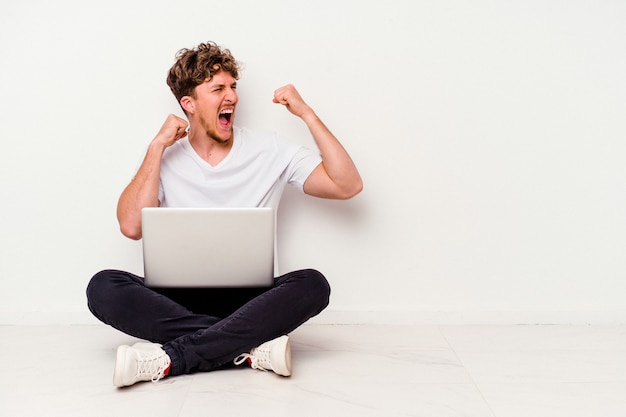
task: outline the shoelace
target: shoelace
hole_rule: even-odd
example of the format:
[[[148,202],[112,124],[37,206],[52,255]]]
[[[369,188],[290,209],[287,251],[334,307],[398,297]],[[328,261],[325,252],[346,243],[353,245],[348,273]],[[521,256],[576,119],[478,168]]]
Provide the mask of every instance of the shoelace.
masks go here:
[[[151,382],[157,382],[165,376],[165,371],[170,365],[169,361],[166,355],[158,354],[151,354],[141,358],[138,361],[138,374],[141,375],[151,376]]]
[[[263,371],[270,371],[259,363],[267,364],[266,366],[270,364],[269,355],[269,351],[261,351],[258,349],[254,349],[250,354],[247,353],[239,355],[234,361],[234,365],[239,365],[248,360],[252,368]]]

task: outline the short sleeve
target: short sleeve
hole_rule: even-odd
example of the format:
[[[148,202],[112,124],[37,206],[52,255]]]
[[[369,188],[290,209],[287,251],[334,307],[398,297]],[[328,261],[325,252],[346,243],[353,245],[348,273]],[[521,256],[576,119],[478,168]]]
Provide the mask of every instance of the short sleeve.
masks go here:
[[[321,156],[307,148],[301,147],[294,155],[286,169],[287,179],[289,184],[296,187],[302,192],[303,190],[303,186],[306,180],[313,171],[322,161]]]

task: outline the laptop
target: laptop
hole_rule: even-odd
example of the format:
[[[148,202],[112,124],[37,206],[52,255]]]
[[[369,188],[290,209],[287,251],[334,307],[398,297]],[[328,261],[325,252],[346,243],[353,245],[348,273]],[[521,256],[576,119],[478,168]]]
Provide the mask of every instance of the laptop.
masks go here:
[[[274,240],[275,236],[274,223],[274,210],[270,208],[143,208],[142,213],[142,227],[143,253],[145,284],[150,287],[162,288],[209,287],[223,288],[232,287],[267,287],[273,285],[274,275]]]

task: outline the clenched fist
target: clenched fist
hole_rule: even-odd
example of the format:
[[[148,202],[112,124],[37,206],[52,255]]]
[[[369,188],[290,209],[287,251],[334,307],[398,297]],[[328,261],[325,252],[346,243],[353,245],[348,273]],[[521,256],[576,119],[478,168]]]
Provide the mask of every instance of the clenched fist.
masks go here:
[[[188,122],[184,119],[173,114],[169,114],[155,138],[154,141],[159,143],[166,147],[173,145],[178,140],[187,136],[188,132],[187,133]]]

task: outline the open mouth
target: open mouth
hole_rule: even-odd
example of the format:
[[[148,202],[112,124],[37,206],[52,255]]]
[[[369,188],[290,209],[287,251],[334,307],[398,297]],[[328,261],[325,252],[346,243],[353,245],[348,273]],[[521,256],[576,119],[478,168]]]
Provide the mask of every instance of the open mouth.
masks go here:
[[[228,127],[231,123],[232,118],[233,114],[233,110],[232,108],[230,109],[225,109],[220,112],[218,117],[219,119],[220,124],[225,127]]]

